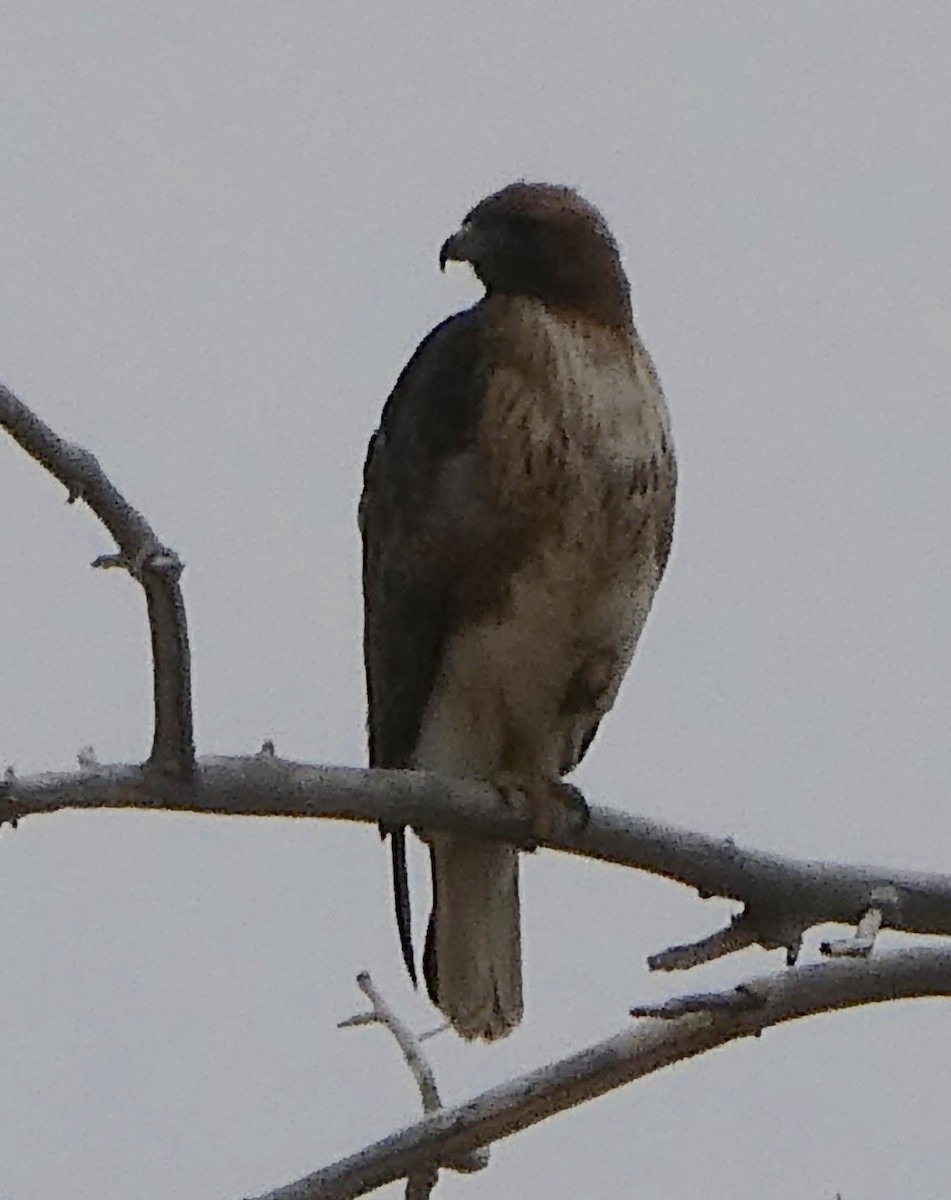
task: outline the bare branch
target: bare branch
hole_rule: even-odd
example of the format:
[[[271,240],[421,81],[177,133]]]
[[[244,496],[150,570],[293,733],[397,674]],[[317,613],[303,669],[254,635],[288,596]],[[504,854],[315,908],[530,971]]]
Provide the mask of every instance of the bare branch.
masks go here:
[[[424,1113],[431,1113],[442,1106],[434,1074],[419,1045],[418,1040],[387,1003],[373,982],[369,972],[361,972],[357,977],[357,985],[370,1001],[372,1008],[370,1012],[340,1022],[339,1028],[357,1025],[380,1024],[392,1033],[413,1075],[419,1089]]]
[[[264,754],[247,757],[201,759],[191,780],[180,780],[133,766],[111,766],[69,774],[50,774],[15,780],[4,802],[11,818],[66,808],[149,808],[233,815],[320,817],[470,833],[522,845],[530,837],[529,819],[500,798],[491,786],[470,780],[443,778],[427,773],[306,765]],[[951,875],[795,859],[760,851],[739,849],[731,840],[713,838],[630,814],[593,806],[587,827],[555,830],[541,843],[546,847],[640,869],[693,886],[704,896],[717,895],[743,901],[751,915],[737,918],[732,929],[713,936],[733,950],[754,940],[769,947],[796,945],[792,935],[820,923],[856,924],[875,895],[897,897],[882,908],[882,926],[914,933],[951,936]],[[685,949],[664,952],[655,966],[670,969],[663,956],[682,954],[678,967],[697,961]],[[737,924],[742,937],[730,945]]]
[[[674,947],[648,957],[649,969],[667,971],[687,969],[728,955],[757,943],[767,949],[785,947],[788,966],[797,961],[806,927],[795,911],[788,913],[768,909],[760,904],[748,904],[744,911],[734,916],[728,926],[697,942]]]
[[[194,763],[189,650],[185,610],[179,580],[183,565],[174,551],[161,544],[145,517],[130,505],[110,481],[92,453],[61,438],[8,389],[0,383],[0,424],[33,459],[65,486],[69,504],[81,498],[105,526],[118,546],[118,553],[97,557],[93,567],[122,567],[138,580],[145,592],[152,645],[155,725],[149,765],[161,771],[187,777]]]
[[[441,1111],[307,1177],[273,1191],[256,1200],[349,1200],[436,1163],[493,1143],[554,1115],[662,1068],[742,1037],[756,1036],[768,1027],[826,1011],[904,998],[951,995],[951,948],[915,947],[867,959],[838,959],[803,966],[748,982],[743,1003],[736,1003],[732,989],[722,1005],[708,999],[702,1009],[673,1019],[643,1022],[601,1043],[482,1094],[455,1108]]]
[[[649,969],[667,971],[687,969],[728,955],[757,943],[757,930],[746,921],[746,913],[736,914],[728,926],[697,942],[675,946],[650,956],[648,962]]]
[[[362,972],[357,978],[358,987],[371,1002],[372,1010],[344,1020],[339,1024],[339,1028],[381,1024],[392,1033],[419,1087],[424,1115],[439,1111],[442,1106],[434,1073],[421,1048],[419,1040],[398,1017],[374,984],[368,972]],[[438,1180],[438,1166],[444,1166],[461,1173],[473,1173],[485,1168],[489,1161],[488,1149],[484,1148],[450,1162],[429,1165],[420,1172],[409,1177],[406,1194],[408,1199],[423,1200],[430,1195]]]

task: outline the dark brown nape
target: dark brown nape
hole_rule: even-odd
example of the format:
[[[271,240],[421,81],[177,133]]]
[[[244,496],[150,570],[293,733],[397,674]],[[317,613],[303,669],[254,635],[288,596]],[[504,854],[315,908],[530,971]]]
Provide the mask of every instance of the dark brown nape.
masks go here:
[[[531,296],[550,306],[612,327],[628,329],[632,322],[629,284],[621,262],[618,247],[601,213],[572,189],[558,185],[517,182],[486,198],[469,213],[464,227],[472,231],[475,250],[469,259],[489,293]]]

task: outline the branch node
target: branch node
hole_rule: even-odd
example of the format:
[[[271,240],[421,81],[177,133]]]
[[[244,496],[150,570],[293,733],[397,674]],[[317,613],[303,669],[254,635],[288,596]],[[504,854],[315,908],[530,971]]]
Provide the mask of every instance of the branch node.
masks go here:
[[[13,765],[8,765],[0,782],[0,829],[6,824],[10,825],[11,829],[17,829],[19,817],[27,814],[27,810],[17,802],[15,794],[16,784],[16,774]]]
[[[100,765],[93,746],[89,745],[80,748],[77,754],[77,762],[81,771],[91,771],[97,769]]]
[[[123,551],[100,555],[90,565],[96,569],[124,569],[141,584],[146,568],[166,577],[170,582],[176,582],[180,577],[184,568],[184,564],[175,551],[161,544],[153,534],[147,534],[131,555]]]

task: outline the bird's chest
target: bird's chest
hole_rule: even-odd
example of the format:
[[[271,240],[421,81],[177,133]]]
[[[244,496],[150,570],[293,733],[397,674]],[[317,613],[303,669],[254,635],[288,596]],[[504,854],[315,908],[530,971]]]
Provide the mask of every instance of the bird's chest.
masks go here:
[[[586,555],[615,555],[629,540],[639,517],[638,497],[642,495],[657,461],[664,432],[662,402],[647,361],[639,363],[635,349],[625,339],[590,326],[557,320],[544,312],[528,310],[516,331],[521,335],[503,344],[487,395],[479,434],[493,494],[501,507],[534,522],[536,545],[556,544],[582,561]]]

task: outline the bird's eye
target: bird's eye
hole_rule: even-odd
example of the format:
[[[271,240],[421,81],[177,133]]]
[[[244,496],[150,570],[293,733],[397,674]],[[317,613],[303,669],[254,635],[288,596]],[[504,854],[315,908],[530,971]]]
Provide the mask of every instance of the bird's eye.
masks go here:
[[[509,216],[505,222],[505,231],[508,237],[521,243],[533,238],[537,225],[533,218],[523,213],[517,213]]]

